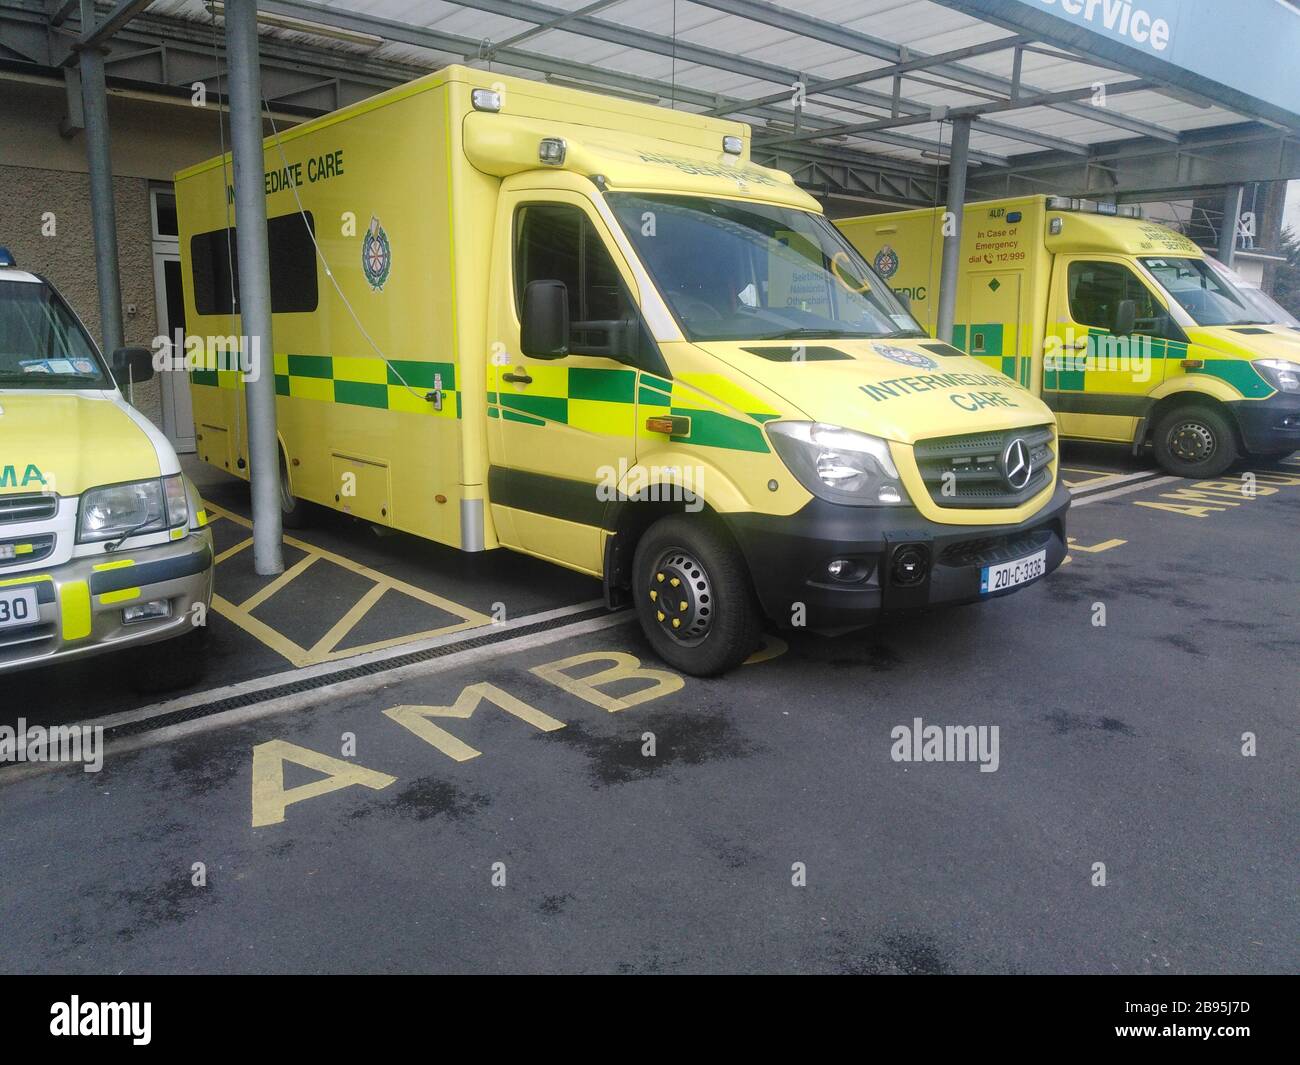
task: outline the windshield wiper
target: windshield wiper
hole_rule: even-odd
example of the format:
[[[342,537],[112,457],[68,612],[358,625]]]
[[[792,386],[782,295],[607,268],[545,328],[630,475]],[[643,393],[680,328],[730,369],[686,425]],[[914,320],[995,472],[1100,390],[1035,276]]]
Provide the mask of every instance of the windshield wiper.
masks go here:
[[[837,338],[852,339],[861,338],[878,339],[892,334],[873,333],[826,329],[809,329],[798,328],[764,336],[756,339],[765,340],[779,340],[804,338],[813,339],[830,339]]]

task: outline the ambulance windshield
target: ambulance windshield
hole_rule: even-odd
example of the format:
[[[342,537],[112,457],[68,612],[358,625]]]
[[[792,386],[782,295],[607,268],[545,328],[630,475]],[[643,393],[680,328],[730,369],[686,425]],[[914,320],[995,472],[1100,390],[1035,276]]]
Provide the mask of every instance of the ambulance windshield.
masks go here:
[[[1142,262],[1169,296],[1180,304],[1199,326],[1266,324],[1259,310],[1231,281],[1212,270],[1203,259],[1172,257],[1145,257]]]
[[[621,224],[689,339],[696,341],[726,340],[918,337],[926,335],[883,280],[824,218],[810,212],[766,204],[674,195],[614,193],[607,197]]]
[[[91,342],[77,319],[53,290],[44,283],[0,279],[0,387],[71,388],[101,389],[111,387]]]
[[[1242,276],[1213,257],[1207,256],[1205,261],[1215,273],[1222,277],[1237,289],[1238,294],[1258,310],[1261,318],[1264,322],[1300,329],[1300,321],[1271,297],[1258,288],[1251,285]]]

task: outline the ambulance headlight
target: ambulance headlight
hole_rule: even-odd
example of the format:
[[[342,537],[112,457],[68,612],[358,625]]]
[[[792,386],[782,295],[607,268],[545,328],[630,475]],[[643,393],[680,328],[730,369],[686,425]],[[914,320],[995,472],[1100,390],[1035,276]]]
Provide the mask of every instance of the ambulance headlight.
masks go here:
[[[804,422],[774,422],[766,425],[780,458],[802,485],[815,495],[830,502],[860,506],[902,505],[910,503],[885,440],[852,430],[822,423]]]
[[[161,478],[96,488],[85,492],[81,498],[78,537],[79,542],[115,539],[130,534],[140,534],[162,531],[168,527],[167,502]]]
[[[1254,361],[1252,364],[1269,383],[1273,388],[1285,393],[1300,393],[1300,363],[1281,359],[1263,359]]]

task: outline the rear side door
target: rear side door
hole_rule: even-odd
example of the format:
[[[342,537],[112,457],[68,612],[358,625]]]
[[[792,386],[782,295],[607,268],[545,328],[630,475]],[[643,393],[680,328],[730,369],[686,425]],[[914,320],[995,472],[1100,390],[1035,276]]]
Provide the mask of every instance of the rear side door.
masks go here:
[[[1186,338],[1172,318],[1165,300],[1120,256],[1062,255],[1054,262],[1049,301],[1042,398],[1057,414],[1063,435],[1092,439],[1128,442],[1150,404],[1149,395],[1164,379],[1166,358],[1180,356],[1186,349]],[[1137,310],[1133,335],[1119,338],[1113,334],[1119,302],[1132,299]]]
[[[633,279],[602,219],[583,196],[562,190],[522,190],[503,194],[497,228],[492,291],[489,302],[488,384],[489,498],[503,544],[597,575],[602,571],[603,523],[613,491],[636,460],[637,351],[650,342],[633,296]],[[568,355],[558,359],[537,359],[521,353],[520,324],[525,288],[532,281],[562,281],[567,289],[571,333]]]

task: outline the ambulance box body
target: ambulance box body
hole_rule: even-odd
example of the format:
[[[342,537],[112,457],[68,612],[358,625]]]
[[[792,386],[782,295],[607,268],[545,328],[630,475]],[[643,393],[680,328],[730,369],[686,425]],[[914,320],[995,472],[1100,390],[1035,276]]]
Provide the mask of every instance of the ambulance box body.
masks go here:
[[[930,342],[886,286],[787,175],[750,162],[748,126],[454,66],[265,141],[274,353],[242,365],[275,373],[284,506],[291,521],[313,503],[468,551],[508,547],[603,579],[610,603],[633,602],[655,650],[687,672],[714,673],[742,661],[758,641],[761,617],[808,626],[864,624],[883,611],[976,600],[1020,588],[1060,565],[1068,495],[1057,481],[1054,417],[1030,392],[948,346]],[[199,455],[217,467],[248,476],[242,366],[220,352],[240,335],[228,156],[176,175],[187,320],[197,351],[192,387]]]
[[[1140,217],[1134,209],[1059,197],[1031,196],[967,204],[963,217],[953,343],[990,368],[1002,371],[1042,398],[1056,412],[1062,436],[1130,444],[1136,452],[1151,443],[1157,460],[1167,471],[1184,476],[1213,476],[1244,454],[1265,456],[1289,453],[1300,445],[1300,335],[1283,322],[1261,294],[1250,292],[1185,236]],[[935,332],[943,238],[943,210],[929,209],[836,220],[837,227],[910,303],[911,310],[928,331]]]
[[[212,592],[213,553],[202,505],[165,436],[123,398],[115,380],[141,379],[153,373],[152,352],[141,348],[117,351],[111,368],[73,310],[47,280],[23,269],[0,247],[0,673],[114,650],[141,649],[130,671],[142,686],[162,688],[196,679],[202,668],[201,639]],[[185,637],[185,648],[152,646],[174,637]]]

